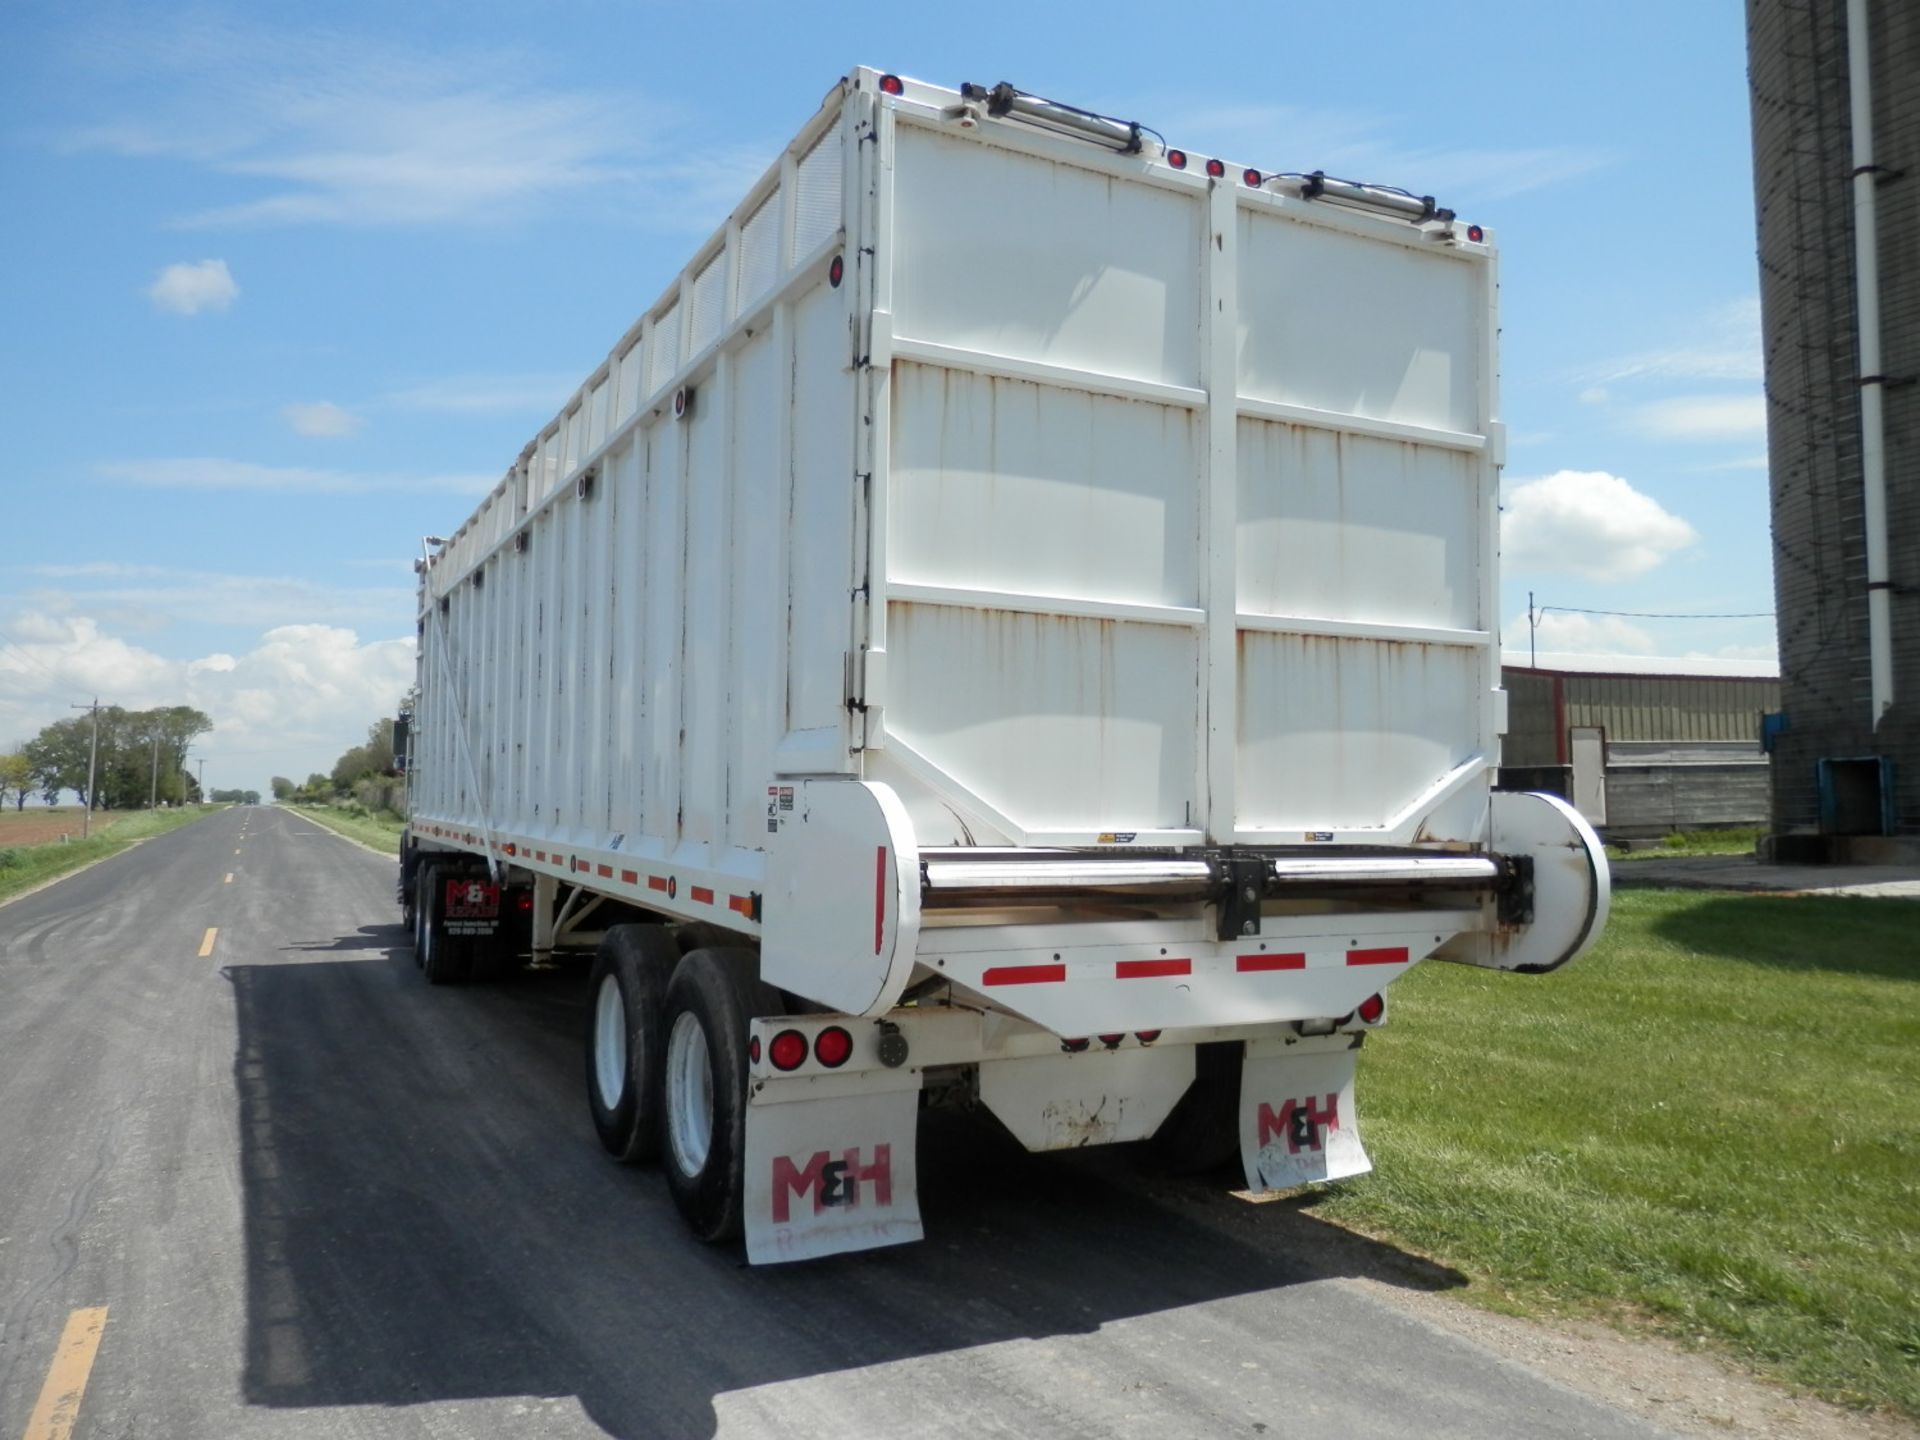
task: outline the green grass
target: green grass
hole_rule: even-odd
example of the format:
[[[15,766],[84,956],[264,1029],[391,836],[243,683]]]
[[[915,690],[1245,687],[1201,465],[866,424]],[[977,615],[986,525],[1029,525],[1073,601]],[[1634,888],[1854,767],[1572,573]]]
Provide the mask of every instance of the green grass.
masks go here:
[[[1757,841],[1765,831],[1757,826],[1724,829],[1674,832],[1664,837],[1659,843],[1630,849],[1620,845],[1609,845],[1606,850],[1611,858],[1627,860],[1659,859],[1680,856],[1708,856],[1753,855]]]
[[[368,846],[398,856],[400,837],[406,823],[405,818],[386,811],[369,811],[355,803],[343,806],[299,804],[291,808],[337,832]]]
[[[91,863],[130,848],[133,843],[184,826],[223,806],[205,806],[171,810],[95,813],[90,839],[0,846],[0,902]],[[76,833],[80,822],[76,815]]]
[[[1596,1315],[1735,1351],[1760,1370],[1847,1404],[1887,1406],[1920,1417],[1920,903],[1893,900],[1634,891],[1615,894],[1612,923],[1600,947],[1565,972],[1535,979],[1430,963],[1393,988],[1392,1024],[1370,1042],[1360,1070],[1362,1124],[1377,1170],[1326,1194],[1315,1212],[1418,1249],[1475,1277],[1467,1293],[1498,1309]]]

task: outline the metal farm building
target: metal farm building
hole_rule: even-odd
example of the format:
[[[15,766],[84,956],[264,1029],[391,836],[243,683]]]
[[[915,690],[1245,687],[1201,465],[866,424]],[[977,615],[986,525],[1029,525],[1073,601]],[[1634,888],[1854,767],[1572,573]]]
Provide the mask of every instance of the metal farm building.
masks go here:
[[[1920,834],[1920,384],[1920,63],[1920,7],[1911,0],[1748,0],[1750,76],[1769,439],[1771,503],[1784,725],[1774,752],[1772,814],[1777,849],[1840,857],[1901,848],[1839,837]]]
[[[1780,707],[1780,682],[1771,676],[1730,674],[1723,664],[1711,669],[1681,661],[1648,661],[1636,672],[1631,661],[1608,661],[1604,673],[1571,660],[1532,667],[1507,665],[1502,673],[1509,700],[1509,725],[1503,748],[1503,783],[1561,792],[1610,839],[1643,838],[1683,830],[1767,824],[1769,760],[1761,747],[1762,716]]]

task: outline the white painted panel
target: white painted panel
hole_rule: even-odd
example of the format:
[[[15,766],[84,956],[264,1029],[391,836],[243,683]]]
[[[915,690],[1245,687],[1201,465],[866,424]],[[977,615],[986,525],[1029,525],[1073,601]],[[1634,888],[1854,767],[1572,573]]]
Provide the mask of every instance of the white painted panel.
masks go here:
[[[608,430],[610,376],[603,379],[592,388],[587,406],[589,420],[585,448],[590,452],[599,448],[606,438]]]
[[[683,585],[683,653],[681,817],[682,838],[705,839],[716,835],[722,822],[723,765],[730,718],[727,707],[726,678],[732,576],[727,535],[729,516],[724,394],[722,384],[713,381],[703,387],[693,413],[678,423],[687,445],[687,500],[686,567]]]
[[[896,332],[912,338],[1105,373],[1186,386],[1198,384],[1199,268],[1203,216],[1197,200],[1154,187],[1115,183],[1110,177],[1078,166],[998,151],[982,143],[902,126],[898,132],[894,211],[896,238],[894,308]]]
[[[738,278],[736,313],[749,307],[770,289],[780,269],[779,242],[781,195],[777,190],[766,199],[742,226],[738,251]]]
[[[1198,636],[1186,628],[897,602],[889,612],[890,687],[888,729],[960,785],[1029,832],[1181,828],[1188,820],[1196,772]]]
[[[1479,568],[1484,530],[1477,497],[1480,458],[1463,452],[1244,418],[1238,424],[1238,604],[1243,613],[1463,629],[1481,629]]]
[[[727,704],[731,743],[728,755],[728,829],[735,845],[758,846],[765,838],[765,785],[773,776],[769,759],[784,733],[785,547],[781,542],[788,486],[778,470],[778,432],[786,419],[776,406],[764,402],[778,393],[779,363],[773,330],[767,328],[733,356],[731,388],[740,403],[730,406],[734,494],[729,563],[736,609]]]
[[[850,643],[854,496],[852,433],[853,372],[846,362],[846,318],[840,292],[821,284],[794,303],[791,319],[793,341],[790,529],[787,536],[789,563],[789,667],[787,683],[787,729],[794,732],[841,727],[846,719],[843,663]]]
[[[610,453],[602,482],[606,488],[615,562],[611,579],[612,635],[607,659],[611,682],[609,697],[609,829],[615,833],[637,835],[644,830],[641,808],[639,749],[644,729],[645,676],[648,659],[642,609],[647,580],[645,434],[642,430]]]
[[[688,431],[684,424],[662,422],[652,428],[646,559],[645,641],[649,662],[646,674],[646,725],[644,830],[647,835],[669,842],[679,838],[681,689],[683,669],[681,576],[685,545],[685,447]]]
[[[724,312],[727,258],[723,251],[712,258],[696,275],[692,294],[690,356],[696,355],[718,337],[726,317]]]
[[[651,329],[650,366],[646,395],[658,393],[677,372],[681,362],[680,338],[681,322],[681,309],[677,302],[657,317]]]
[[[1482,652],[1469,648],[1244,632],[1239,639],[1238,827],[1299,832],[1380,826],[1475,753]]]
[[[1239,217],[1238,330],[1239,390],[1247,396],[1334,412],[1478,434],[1479,339],[1484,302],[1479,269],[1438,249],[1421,250],[1243,209]]]
[[[889,510],[888,580],[966,588],[1183,606],[1198,603],[1196,418],[1185,409],[903,362],[893,377],[893,474]]]
[[[797,169],[794,204],[793,246],[789,265],[804,258],[840,228],[843,210],[842,180],[843,146],[839,125],[825,131],[801,160]]]

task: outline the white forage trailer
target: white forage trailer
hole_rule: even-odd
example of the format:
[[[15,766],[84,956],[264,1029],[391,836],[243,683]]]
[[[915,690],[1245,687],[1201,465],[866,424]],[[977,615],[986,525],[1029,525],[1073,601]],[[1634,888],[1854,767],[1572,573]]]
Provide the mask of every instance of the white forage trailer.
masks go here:
[[[584,1060],[593,1122],[615,1156],[660,1160],[682,1213],[708,1239],[740,1232],[757,1263],[918,1239],[915,1120],[923,1103],[979,1103],[1035,1151],[1150,1138],[1175,1163],[1239,1156],[1255,1190],[1347,1176],[1367,1168],[1354,1114],[1354,1053],[1384,1015],[1383,990],[1424,957],[1537,973],[1572,960],[1604,925],[1609,875],[1594,834],[1559,800],[1492,790],[1505,714],[1496,634],[1496,270],[1492,238],[1421,196],[1305,173],[1270,174],[1173,149],[1150,131],[1001,87],[952,90],[855,70],[461,528],[424,546],[405,895],[430,980],[501,960],[596,947]]]

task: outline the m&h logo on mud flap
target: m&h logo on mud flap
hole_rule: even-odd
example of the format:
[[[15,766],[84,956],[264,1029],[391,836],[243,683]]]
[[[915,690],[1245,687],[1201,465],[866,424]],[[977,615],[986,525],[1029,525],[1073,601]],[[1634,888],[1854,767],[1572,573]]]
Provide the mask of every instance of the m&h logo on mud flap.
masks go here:
[[[1277,1112],[1264,1101],[1259,1105],[1257,1115],[1258,1147],[1263,1149],[1276,1138],[1285,1136],[1289,1154],[1298,1154],[1304,1148],[1318,1151],[1323,1148],[1323,1132],[1338,1129],[1337,1093],[1327,1093],[1323,1105],[1316,1105],[1311,1095],[1304,1103],[1288,1098]]]
[[[846,1148],[836,1160],[826,1151],[816,1152],[802,1169],[787,1156],[775,1156],[772,1161],[772,1216],[774,1223],[789,1223],[791,1197],[812,1195],[813,1213],[817,1215],[831,1207],[858,1207],[862,1182],[871,1183],[873,1202],[884,1207],[892,1204],[890,1144],[874,1145],[872,1160],[863,1166],[859,1147]]]

